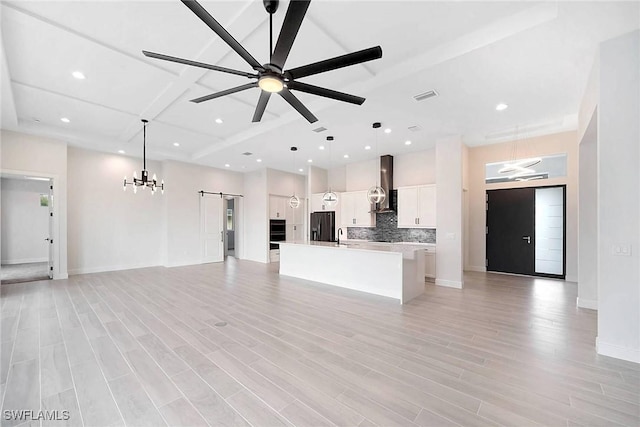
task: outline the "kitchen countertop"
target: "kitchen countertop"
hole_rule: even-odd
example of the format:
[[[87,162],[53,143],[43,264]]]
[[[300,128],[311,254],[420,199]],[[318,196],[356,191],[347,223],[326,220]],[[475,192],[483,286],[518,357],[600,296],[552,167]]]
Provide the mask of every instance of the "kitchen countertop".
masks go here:
[[[385,252],[403,252],[414,251],[418,249],[428,249],[432,248],[435,250],[436,245],[427,243],[401,242],[375,242],[360,240],[341,240],[340,246],[335,242],[311,241],[289,241],[271,242],[278,244],[286,244],[310,246],[323,247],[339,249],[348,249],[365,250]]]

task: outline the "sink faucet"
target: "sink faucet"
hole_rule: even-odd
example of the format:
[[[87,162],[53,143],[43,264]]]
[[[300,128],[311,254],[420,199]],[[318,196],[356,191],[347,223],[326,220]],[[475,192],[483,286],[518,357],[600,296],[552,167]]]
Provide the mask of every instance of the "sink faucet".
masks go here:
[[[340,245],[340,235],[344,234],[343,233],[342,228],[338,228],[337,233],[337,244]]]

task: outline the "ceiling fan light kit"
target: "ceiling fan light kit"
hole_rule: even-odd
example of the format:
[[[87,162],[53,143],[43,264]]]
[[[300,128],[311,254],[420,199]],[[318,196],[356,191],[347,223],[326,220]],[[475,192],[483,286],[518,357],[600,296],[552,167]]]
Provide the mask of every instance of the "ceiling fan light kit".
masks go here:
[[[155,173],[150,180],[149,175],[146,169],[146,128],[148,120],[142,118],[143,128],[143,167],[140,178],[137,177],[137,172],[133,171],[133,180],[129,182],[126,176],[124,178],[123,187],[123,191],[126,191],[128,185],[132,185],[134,194],[137,193],[137,189],[139,188],[143,191],[147,187],[151,189],[152,196],[159,188],[162,195],[164,192],[164,183],[163,179],[159,185]]]
[[[257,87],[262,90],[251,122],[260,122],[272,93],[277,93],[309,122],[313,123],[318,120],[291,91],[299,91],[344,102],[360,105],[364,102],[364,98],[300,82],[297,79],[382,58],[382,48],[378,46],[324,60],[287,70],[284,70],[284,66],[311,1],[309,0],[291,0],[288,7],[275,47],[273,49],[273,14],[278,10],[279,0],[263,0],[263,5],[270,16],[270,59],[268,64],[261,64],[232,36],[196,0],[180,0],[186,6],[252,67],[254,73],[247,72],[147,51],[141,51],[147,57],[188,65],[258,80],[250,83],[190,100],[199,103]]]

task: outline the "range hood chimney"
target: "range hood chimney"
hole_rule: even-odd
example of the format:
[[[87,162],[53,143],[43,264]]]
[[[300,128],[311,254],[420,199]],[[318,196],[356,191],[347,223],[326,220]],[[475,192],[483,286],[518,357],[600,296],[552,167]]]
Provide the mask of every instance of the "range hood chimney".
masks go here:
[[[376,211],[380,213],[389,212],[393,212],[392,204],[393,194],[393,155],[384,155],[380,157],[380,187],[384,190],[386,195],[385,200],[381,203],[377,204]]]

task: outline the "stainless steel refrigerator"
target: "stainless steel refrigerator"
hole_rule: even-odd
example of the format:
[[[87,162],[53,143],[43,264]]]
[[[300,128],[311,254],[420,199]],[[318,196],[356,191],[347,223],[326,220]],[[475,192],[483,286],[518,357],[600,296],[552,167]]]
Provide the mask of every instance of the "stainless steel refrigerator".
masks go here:
[[[310,240],[315,241],[327,241],[331,242],[335,241],[335,212],[313,212],[310,216],[310,229],[311,231]]]

